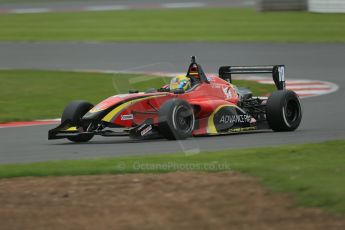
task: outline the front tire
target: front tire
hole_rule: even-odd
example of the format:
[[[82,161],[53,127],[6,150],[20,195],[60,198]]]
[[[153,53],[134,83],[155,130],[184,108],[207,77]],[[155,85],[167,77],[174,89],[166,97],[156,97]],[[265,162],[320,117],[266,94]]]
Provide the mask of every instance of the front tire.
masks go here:
[[[193,109],[191,105],[185,101],[180,99],[173,99],[168,101],[160,107],[159,114],[158,125],[159,131],[164,137],[170,140],[180,140],[185,139],[191,136],[194,129],[195,119],[194,113]]]
[[[84,124],[81,122],[81,118],[94,106],[90,103],[85,101],[81,101],[77,100],[79,101],[73,101],[65,107],[65,108],[62,115],[61,121],[62,123],[67,120],[69,120],[79,128],[82,128],[84,132],[85,131],[86,131],[88,124]],[[94,135],[92,134],[79,134],[78,136],[68,137],[67,139],[73,142],[86,142],[92,139]]]
[[[271,129],[275,131],[292,131],[296,130],[299,126],[302,118],[302,113],[301,104],[298,95],[294,91],[288,90],[280,90],[272,93],[272,95],[268,98],[266,106],[266,111],[267,121]]]

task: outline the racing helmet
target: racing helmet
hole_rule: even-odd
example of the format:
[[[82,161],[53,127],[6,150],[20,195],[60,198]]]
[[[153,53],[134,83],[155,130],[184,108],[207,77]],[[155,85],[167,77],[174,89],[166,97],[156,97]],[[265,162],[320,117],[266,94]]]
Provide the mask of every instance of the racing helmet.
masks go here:
[[[171,80],[170,85],[170,90],[182,89],[185,90],[185,91],[190,89],[191,87],[191,82],[189,78],[183,75],[178,75]]]

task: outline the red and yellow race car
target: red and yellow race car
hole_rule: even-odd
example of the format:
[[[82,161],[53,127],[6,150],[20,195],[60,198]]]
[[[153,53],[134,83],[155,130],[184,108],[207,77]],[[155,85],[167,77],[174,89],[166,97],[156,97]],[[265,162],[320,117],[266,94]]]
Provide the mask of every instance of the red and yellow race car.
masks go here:
[[[219,77],[213,76],[206,76],[202,69],[193,56],[186,75],[173,78],[170,84],[156,90],[151,89],[146,92],[139,92],[132,90],[127,94],[121,94],[109,97],[95,106],[85,101],[72,101],[63,112],[60,125],[48,132],[48,139],[57,139],[66,138],[74,142],[85,142],[90,140],[94,135],[98,135],[110,137],[127,135],[132,138],[144,139],[162,137],[173,140],[185,139],[191,136],[210,135],[218,135],[242,132],[249,132],[260,129],[271,129],[275,131],[292,131],[298,128],[302,117],[301,103],[295,92],[285,89],[285,65],[265,66],[223,66],[219,68]],[[251,91],[245,88],[238,88],[232,84],[232,74],[238,74],[254,74],[270,73],[277,88],[269,97],[259,97],[253,96]]]

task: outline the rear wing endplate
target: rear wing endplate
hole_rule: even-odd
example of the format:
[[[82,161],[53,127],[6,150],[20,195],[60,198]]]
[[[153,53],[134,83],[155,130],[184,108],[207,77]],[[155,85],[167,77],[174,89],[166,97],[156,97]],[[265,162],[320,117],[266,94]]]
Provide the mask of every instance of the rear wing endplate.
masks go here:
[[[229,82],[230,83],[232,83],[232,74],[272,74],[273,80],[278,90],[282,90],[285,89],[285,65],[276,65],[272,66],[221,66],[219,69],[219,77]]]

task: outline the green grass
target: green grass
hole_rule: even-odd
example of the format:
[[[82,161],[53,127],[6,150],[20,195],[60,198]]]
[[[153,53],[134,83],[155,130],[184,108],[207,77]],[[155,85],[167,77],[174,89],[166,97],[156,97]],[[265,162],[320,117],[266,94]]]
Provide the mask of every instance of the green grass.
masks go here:
[[[253,149],[229,150],[191,155],[178,154],[145,156],[141,157],[124,157],[90,160],[58,161],[24,164],[0,165],[0,178],[4,178],[28,176],[52,176],[75,175],[112,174],[133,173],[156,173],[169,172],[190,169],[196,171],[208,171],[212,172],[234,170],[260,177],[263,184],[274,191],[285,192],[295,195],[299,205],[325,208],[333,212],[345,213],[345,157],[344,153],[345,141],[331,141],[315,144],[294,145]]]
[[[232,80],[232,84],[233,84],[240,87],[244,87],[250,89],[253,93],[254,95],[259,96],[266,96],[272,92],[276,90],[276,89],[275,85],[267,84],[261,84],[257,82],[249,80]],[[272,81],[273,83],[273,80]]]
[[[222,41],[253,42],[345,42],[345,14],[320,14],[304,12],[275,12],[259,13],[252,9],[235,9],[226,8],[222,9],[182,9],[160,10],[134,10],[128,11],[94,12],[52,13],[30,14],[17,15],[13,14],[0,14],[0,41],[6,41],[212,41],[217,42]]]
[[[122,93],[126,93],[132,88],[144,91],[149,88],[159,88],[163,85],[169,83],[170,78],[135,74],[115,74],[89,73],[54,71],[22,70],[0,70],[0,83],[1,87],[0,94],[0,122],[13,121],[43,119],[60,117],[63,109],[70,101],[80,99],[86,100],[95,104],[115,94]],[[246,85],[259,95],[275,90],[273,85],[261,85],[257,83],[249,81],[235,81],[241,85]]]
[[[115,94],[122,93],[127,93],[129,88],[135,88],[142,91],[152,87],[160,87],[170,80],[162,77],[156,77],[137,74],[111,74],[52,71],[22,70],[0,70],[0,84],[2,88],[0,92],[0,122],[9,121],[43,119],[60,117],[63,109],[70,101],[80,99],[86,100],[95,104]]]

